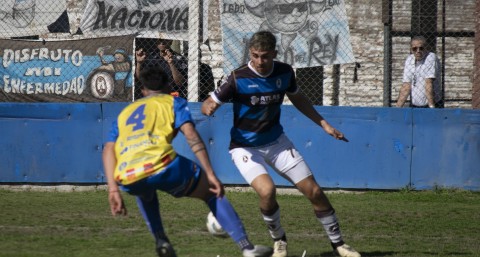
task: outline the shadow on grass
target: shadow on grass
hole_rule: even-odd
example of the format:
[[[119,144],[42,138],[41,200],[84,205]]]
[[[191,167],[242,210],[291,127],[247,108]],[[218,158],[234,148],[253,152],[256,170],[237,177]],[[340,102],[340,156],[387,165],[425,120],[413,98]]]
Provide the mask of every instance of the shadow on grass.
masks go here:
[[[364,257],[376,257],[397,256],[416,256],[414,255],[419,253],[418,252],[414,253],[410,252],[403,252],[383,251],[375,251],[371,252],[361,252],[361,256]],[[305,256],[301,255],[289,255],[289,257],[337,257],[339,256],[332,252],[323,252],[321,253],[316,253],[312,254],[306,253]],[[457,252],[450,252],[445,255],[446,256],[470,256],[470,254],[465,252],[461,253]],[[427,252],[423,252],[421,256],[438,256],[438,253]]]
[[[397,255],[398,253],[390,251],[390,252],[375,251],[373,252],[361,252],[361,256],[364,257],[381,257],[388,256]],[[289,255],[289,257],[337,257],[339,256],[332,252],[324,252],[322,253],[316,253],[312,254],[306,253],[305,256],[299,255]]]

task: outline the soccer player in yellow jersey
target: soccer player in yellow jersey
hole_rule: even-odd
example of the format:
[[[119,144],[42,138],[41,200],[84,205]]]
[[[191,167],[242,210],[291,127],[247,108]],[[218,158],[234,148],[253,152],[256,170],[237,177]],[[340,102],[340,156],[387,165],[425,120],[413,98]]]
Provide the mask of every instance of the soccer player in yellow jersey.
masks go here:
[[[156,249],[159,257],[170,257],[177,256],[163,228],[158,199],[156,191],[160,190],[168,193],[176,197],[182,197],[186,196],[201,199],[206,203],[220,224],[240,248],[244,257],[256,257],[271,256],[273,250],[269,247],[258,245],[254,245],[249,241],[242,222],[232,206],[224,195],[224,188],[212,168],[205,146],[194,125],[186,100],[182,98],[169,95],[171,89],[168,82],[168,77],[160,68],[151,68],[141,71],[139,78],[143,86],[142,93],[145,97],[129,105],[122,110],[113,125],[104,149],[102,158],[109,191],[108,196],[112,215],[126,215],[127,211],[119,189],[135,196],[140,210],[150,231],[156,240]],[[200,163],[198,164],[176,153],[171,143],[179,130],[183,133],[190,147]]]

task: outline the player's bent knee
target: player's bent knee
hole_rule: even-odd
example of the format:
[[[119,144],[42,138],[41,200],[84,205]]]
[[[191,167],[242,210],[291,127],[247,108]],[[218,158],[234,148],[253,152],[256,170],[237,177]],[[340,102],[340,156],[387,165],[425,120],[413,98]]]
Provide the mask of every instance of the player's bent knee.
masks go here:
[[[265,174],[264,174],[257,177],[252,181],[251,185],[253,188],[262,199],[275,199],[276,189],[275,185],[269,176]]]
[[[276,191],[274,187],[269,189],[263,188],[261,190],[257,191],[257,194],[264,200],[271,200],[275,199],[276,193]]]
[[[296,184],[297,188],[310,200],[313,201],[316,199],[322,198],[324,193],[320,186],[312,179],[308,179],[308,178]]]

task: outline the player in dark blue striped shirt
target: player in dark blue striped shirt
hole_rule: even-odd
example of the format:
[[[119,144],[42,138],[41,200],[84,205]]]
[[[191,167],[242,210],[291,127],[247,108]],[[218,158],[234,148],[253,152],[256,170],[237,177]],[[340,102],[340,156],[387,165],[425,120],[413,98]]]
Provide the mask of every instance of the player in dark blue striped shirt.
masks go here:
[[[324,131],[336,139],[348,141],[341,132],[330,125],[314,108],[305,96],[300,92],[296,84],[294,71],[290,65],[274,60],[277,54],[276,47],[276,37],[269,31],[259,31],[253,35],[248,45],[249,49],[250,61],[246,64],[233,71],[202,105],[202,113],[211,116],[224,102],[233,101],[234,116],[233,126],[231,130],[230,153],[235,164],[244,178],[254,189],[260,197],[260,209],[271,236],[274,241],[274,253],[272,257],[287,257],[287,240],[285,232],[280,223],[280,208],[275,196],[276,192],[275,184],[267,171],[267,165],[289,181],[311,201],[317,218],[324,228],[331,242],[332,246],[341,257],[357,257],[361,255],[351,247],[344,243],[334,209],[324,192],[315,180],[311,171],[300,154],[285,134],[280,123],[281,105],[286,94],[295,107],[307,117],[324,129]]]

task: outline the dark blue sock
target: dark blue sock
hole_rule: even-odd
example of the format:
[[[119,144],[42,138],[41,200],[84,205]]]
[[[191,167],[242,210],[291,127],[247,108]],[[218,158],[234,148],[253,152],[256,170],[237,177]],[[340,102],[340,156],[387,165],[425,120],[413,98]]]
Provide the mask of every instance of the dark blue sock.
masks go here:
[[[147,194],[136,197],[137,204],[149,230],[155,237],[159,235],[163,235],[164,231],[162,222],[160,214],[159,205],[158,199],[156,191],[152,191]]]
[[[225,196],[221,198],[213,197],[209,199],[207,203],[210,209],[222,227],[239,246],[242,250],[245,249],[252,249],[253,246],[248,239],[244,226],[238,215],[226,197]]]

